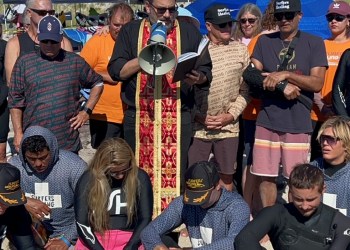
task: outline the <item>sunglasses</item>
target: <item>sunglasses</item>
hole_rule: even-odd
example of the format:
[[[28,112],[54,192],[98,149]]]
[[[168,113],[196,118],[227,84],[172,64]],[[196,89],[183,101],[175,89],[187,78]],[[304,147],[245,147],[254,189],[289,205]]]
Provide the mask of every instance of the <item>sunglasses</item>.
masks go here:
[[[232,27],[233,23],[232,22],[229,22],[225,23],[217,24],[218,27],[222,29],[223,28],[224,28],[228,25],[230,27]]]
[[[297,13],[298,12],[283,12],[279,13],[274,13],[274,17],[276,21],[282,21],[283,19],[284,16],[286,20],[290,20],[294,19],[294,18]]]
[[[241,18],[240,21],[241,24],[246,24],[247,21],[249,24],[254,24],[256,22],[257,18]]]
[[[55,10],[42,10],[30,8],[30,10],[34,12],[40,16],[53,15],[55,14]]]
[[[169,11],[170,14],[175,14],[173,13],[177,12],[178,6],[176,5],[169,8],[161,7],[159,7],[159,8],[155,6],[150,2],[148,3],[156,10],[157,14],[162,15],[163,15],[167,12],[165,11]]]
[[[132,169],[132,166],[129,166],[129,167],[123,170],[111,172],[110,170],[109,175],[112,177],[116,177],[120,175],[123,175]]]
[[[53,45],[55,45],[59,44],[59,42],[51,40],[44,40],[40,41],[40,43],[49,44],[49,43]]]
[[[338,14],[328,14],[327,13],[326,18],[328,22],[332,22],[334,19],[338,22],[342,22],[346,17],[346,16]]]
[[[339,138],[327,135],[321,135],[319,139],[319,141],[321,145],[326,141],[327,141],[327,142],[331,147],[335,146],[340,139]]]

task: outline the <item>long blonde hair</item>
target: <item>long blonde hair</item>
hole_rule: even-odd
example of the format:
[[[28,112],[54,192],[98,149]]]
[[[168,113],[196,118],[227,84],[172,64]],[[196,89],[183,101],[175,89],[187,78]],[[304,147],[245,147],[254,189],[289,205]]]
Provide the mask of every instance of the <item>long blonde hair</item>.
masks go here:
[[[110,176],[107,174],[113,165],[128,165],[132,168],[125,176],[123,182],[123,190],[124,190],[127,203],[127,226],[131,225],[136,215],[137,204],[137,200],[139,193],[138,169],[133,152],[129,145],[123,139],[117,138],[113,138],[103,141],[97,150],[89,166],[88,170],[91,173],[92,177],[90,189],[88,195],[88,209],[89,213],[88,215],[90,224],[95,232],[103,233],[109,229],[109,221],[108,206],[109,196],[111,192],[110,184],[112,180]]]

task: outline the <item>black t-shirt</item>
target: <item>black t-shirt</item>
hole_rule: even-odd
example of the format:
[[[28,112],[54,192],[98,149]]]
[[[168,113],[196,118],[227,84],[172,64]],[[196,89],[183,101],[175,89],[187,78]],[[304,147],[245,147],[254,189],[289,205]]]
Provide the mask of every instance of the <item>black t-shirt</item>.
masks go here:
[[[257,125],[273,130],[286,133],[308,133],[312,132],[312,127],[310,115],[310,109],[299,101],[295,100],[288,100],[284,98],[264,98],[262,101],[262,107],[257,119]],[[324,43],[322,38],[300,31],[300,36],[296,44],[292,57],[289,61],[286,70],[302,75],[310,75],[310,70],[315,67],[327,67],[328,65]],[[288,44],[284,44],[280,37],[280,32],[275,33],[267,34],[260,36],[254,49],[252,57],[262,63],[264,72],[276,72],[287,50]],[[302,90],[302,94],[306,96],[312,103],[313,97],[313,93],[308,91]]]

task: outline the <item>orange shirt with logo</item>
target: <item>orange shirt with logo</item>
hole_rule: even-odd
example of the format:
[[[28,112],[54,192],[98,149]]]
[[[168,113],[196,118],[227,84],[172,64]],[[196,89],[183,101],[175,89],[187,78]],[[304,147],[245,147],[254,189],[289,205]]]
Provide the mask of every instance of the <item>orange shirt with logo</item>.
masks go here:
[[[336,42],[332,40],[324,40],[325,44],[327,56],[328,64],[329,66],[326,72],[324,84],[320,92],[322,100],[325,105],[332,105],[332,87],[334,78],[338,64],[338,63],[343,52],[350,47],[350,41],[342,42],[343,43]],[[318,107],[314,103],[311,113],[311,119],[315,121],[325,121],[329,117],[325,117],[320,111]]]

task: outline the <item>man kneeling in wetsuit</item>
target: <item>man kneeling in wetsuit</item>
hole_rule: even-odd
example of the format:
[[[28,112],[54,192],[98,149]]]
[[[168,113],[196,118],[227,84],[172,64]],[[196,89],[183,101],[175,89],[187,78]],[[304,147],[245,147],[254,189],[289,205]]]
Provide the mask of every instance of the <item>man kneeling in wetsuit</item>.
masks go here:
[[[251,250],[262,249],[259,242],[267,233],[274,248],[274,249],[285,250],[283,249],[293,250],[306,249],[311,250],[346,249],[350,242],[350,218],[345,216],[337,210],[321,203],[322,195],[325,190],[324,180],[322,171],[308,164],[303,164],[295,167],[290,175],[289,184],[289,198],[291,202],[283,205],[279,204],[269,207],[264,208],[238,235],[235,240],[235,249]]]

